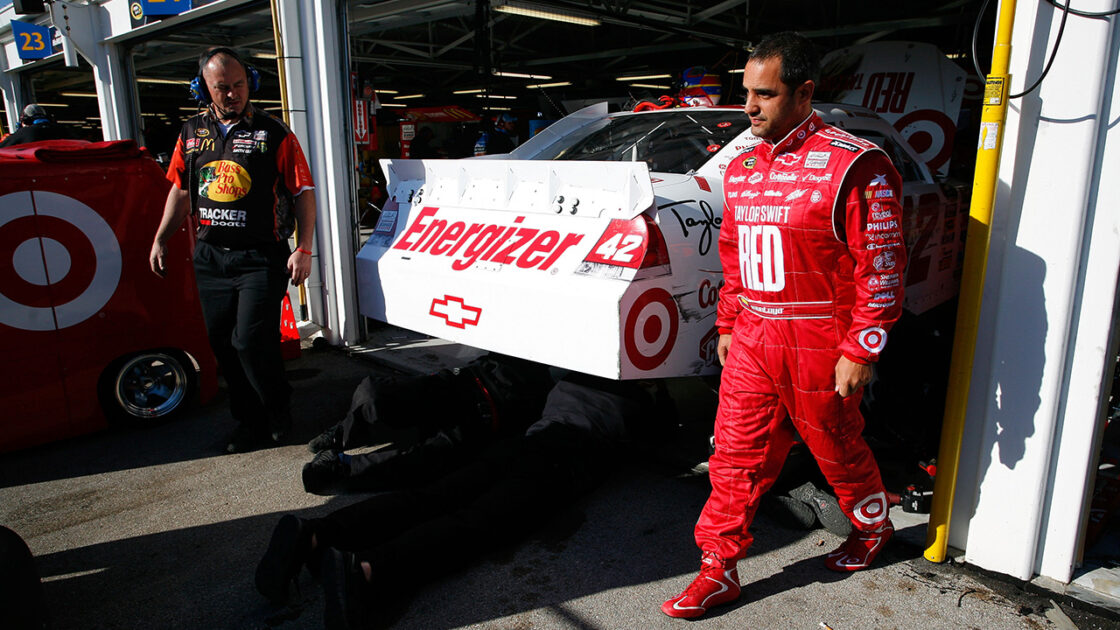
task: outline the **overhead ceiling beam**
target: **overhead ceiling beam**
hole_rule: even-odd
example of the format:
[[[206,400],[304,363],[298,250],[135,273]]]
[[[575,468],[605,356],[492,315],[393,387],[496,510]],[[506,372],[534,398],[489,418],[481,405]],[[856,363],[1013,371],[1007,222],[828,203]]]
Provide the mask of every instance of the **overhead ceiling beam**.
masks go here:
[[[739,6],[747,5],[750,0],[726,0],[726,1],[696,14],[691,24],[700,24],[716,16]]]
[[[352,59],[359,62],[393,66],[397,65],[415,67],[424,67],[445,69],[466,70],[473,70],[473,65],[469,63],[462,63],[447,61],[414,59],[399,57],[393,57],[364,55],[362,56],[353,56]]]
[[[845,25],[824,29],[798,31],[806,37],[824,37],[842,35],[850,35],[864,33],[872,33],[885,30],[895,31],[913,28],[921,28],[954,24],[960,21],[960,16],[954,15],[950,16],[938,16],[923,18],[916,18],[882,21]]]
[[[585,61],[629,55],[655,54],[667,51],[680,50],[692,50],[706,48],[710,48],[711,44],[703,42],[678,42],[680,43],[606,50],[591,53],[533,60],[520,64],[525,67],[539,66],[578,61]]]

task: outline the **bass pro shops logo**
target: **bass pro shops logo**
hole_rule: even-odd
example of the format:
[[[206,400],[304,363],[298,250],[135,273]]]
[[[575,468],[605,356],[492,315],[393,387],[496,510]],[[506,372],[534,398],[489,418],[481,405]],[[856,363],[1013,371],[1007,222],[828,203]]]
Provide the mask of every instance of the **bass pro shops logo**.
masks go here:
[[[199,197],[219,202],[230,202],[239,200],[246,196],[251,189],[251,178],[248,172],[238,163],[226,160],[218,160],[202,166],[199,172]]]

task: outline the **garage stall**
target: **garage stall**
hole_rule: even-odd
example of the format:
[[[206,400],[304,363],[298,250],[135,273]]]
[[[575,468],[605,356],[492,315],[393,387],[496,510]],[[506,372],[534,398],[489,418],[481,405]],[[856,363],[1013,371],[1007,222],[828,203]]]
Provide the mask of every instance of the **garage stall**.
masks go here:
[[[453,158],[498,115],[511,115],[520,144],[587,104],[606,101],[615,109],[677,93],[692,68],[722,105],[741,103],[738,71],[752,42],[769,32],[795,27],[835,54],[830,97],[885,119],[910,145],[924,169],[969,185],[978,144],[1001,155],[982,299],[975,359],[967,363],[968,403],[948,537],[970,563],[1024,579],[1041,576],[1066,584],[1101,556],[1091,548],[1090,525],[1108,517],[1112,506],[1090,506],[1107,473],[1099,473],[1116,348],[1113,322],[1120,255],[1114,185],[1105,174],[1115,171],[1115,69],[1118,40],[1114,5],[1100,1],[1069,11],[1050,1],[908,3],[729,1],[652,2],[404,0],[331,2],[226,0],[179,2],[180,12],[164,16],[143,13],[149,2],[110,1],[53,5],[53,13],[17,14],[11,4],[0,9],[0,83],[9,130],[26,102],[45,101],[64,119],[97,139],[135,139],[156,155],[166,153],[178,123],[197,109],[185,94],[200,52],[215,44],[238,48],[262,73],[258,104],[287,118],[303,143],[314,171],[319,208],[315,270],[301,303],[332,344],[359,345],[369,324],[360,307],[356,255],[378,228],[368,213],[371,202],[380,212],[394,185],[380,160],[402,155],[404,111],[455,107],[478,117],[434,132],[436,151]],[[981,106],[993,96],[981,75],[990,65],[998,10],[1012,20],[1007,122],[980,121]],[[896,357],[898,374],[923,369],[932,380],[948,371],[948,327],[938,325],[908,355]],[[975,230],[963,213],[953,217],[954,228],[931,236],[939,249],[926,263],[933,272],[959,268],[961,236]],[[48,28],[51,50],[42,60],[22,59],[11,21]],[[939,426],[914,427],[895,417],[880,420],[936,444]],[[932,85],[941,86],[939,106],[910,103]],[[910,68],[905,63],[920,56],[912,44],[935,48],[934,61]]]

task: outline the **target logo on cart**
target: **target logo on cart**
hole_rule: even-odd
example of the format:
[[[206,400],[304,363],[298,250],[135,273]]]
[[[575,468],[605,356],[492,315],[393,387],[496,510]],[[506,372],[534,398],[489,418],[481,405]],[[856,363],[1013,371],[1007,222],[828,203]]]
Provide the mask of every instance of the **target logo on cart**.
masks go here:
[[[647,371],[655,369],[665,361],[672,351],[676,341],[679,325],[679,314],[678,307],[669,292],[661,288],[651,288],[636,299],[627,315],[623,333],[625,350],[629,360],[638,369]]]
[[[122,267],[120,246],[110,225],[95,211],[80,201],[58,193],[42,191],[21,191],[0,196],[0,324],[21,330],[42,331],[61,329],[81,323],[99,311],[111,298],[119,283]]]

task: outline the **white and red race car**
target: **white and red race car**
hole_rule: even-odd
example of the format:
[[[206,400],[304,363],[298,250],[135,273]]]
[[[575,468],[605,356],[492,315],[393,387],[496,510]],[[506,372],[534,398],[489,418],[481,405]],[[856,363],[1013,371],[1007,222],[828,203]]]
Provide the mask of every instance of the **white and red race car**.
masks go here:
[[[727,164],[743,149],[759,141],[749,133],[749,120],[738,107],[696,107],[610,114],[604,103],[578,111],[542,131],[510,154],[493,159],[437,160],[382,160],[390,194],[375,229],[356,257],[360,311],[366,316],[454,342],[613,379],[677,377],[717,372],[715,313],[721,274],[717,242],[723,207],[722,180]],[[906,280],[905,308],[918,314],[952,297],[957,293],[966,206],[962,190],[940,185],[893,128],[871,111],[853,106],[817,105],[823,120],[876,142],[890,154],[904,179],[904,224],[910,259]]]

